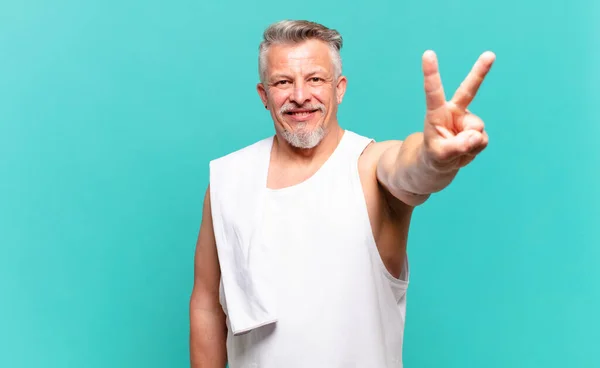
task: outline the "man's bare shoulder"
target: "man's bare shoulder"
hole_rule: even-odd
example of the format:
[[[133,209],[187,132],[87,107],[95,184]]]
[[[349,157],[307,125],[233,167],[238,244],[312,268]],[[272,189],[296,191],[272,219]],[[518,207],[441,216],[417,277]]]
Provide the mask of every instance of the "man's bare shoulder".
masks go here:
[[[369,193],[367,195],[371,202],[379,203],[379,207],[388,217],[397,218],[397,217],[404,218],[407,213],[411,212],[411,208],[392,195],[379,181],[377,175],[378,164],[383,154],[387,152],[388,154],[397,155],[402,145],[403,140],[386,140],[388,141],[374,142],[367,146],[362,155],[359,161],[359,170],[364,189]]]
[[[359,163],[361,170],[373,171],[373,174],[375,174],[376,167],[379,160],[383,153],[390,149],[399,149],[403,141],[399,140],[386,140],[388,141],[374,142],[368,145],[361,156]]]

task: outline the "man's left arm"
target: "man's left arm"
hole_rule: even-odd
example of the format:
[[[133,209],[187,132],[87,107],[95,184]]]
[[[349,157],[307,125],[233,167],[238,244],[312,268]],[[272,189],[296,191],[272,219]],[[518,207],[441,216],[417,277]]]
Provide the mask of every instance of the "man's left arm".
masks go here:
[[[467,77],[460,86],[450,101],[446,101],[439,71],[436,55],[428,50],[423,56],[423,69],[427,111],[423,132],[411,134],[404,141],[392,145],[381,154],[377,166],[377,179],[392,195],[408,205],[415,206],[422,204],[431,194],[442,190],[450,184],[460,169],[470,163],[488,144],[488,137],[481,119],[469,111],[468,107],[495,60],[495,55],[490,52],[483,53],[477,61]]]

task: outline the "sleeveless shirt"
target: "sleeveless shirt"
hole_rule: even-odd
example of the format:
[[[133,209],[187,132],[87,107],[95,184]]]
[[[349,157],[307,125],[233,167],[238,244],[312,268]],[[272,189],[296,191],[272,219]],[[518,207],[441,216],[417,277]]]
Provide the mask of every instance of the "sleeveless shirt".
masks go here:
[[[263,203],[264,217],[258,230],[262,233],[264,248],[250,252],[248,257],[269,285],[277,305],[278,322],[254,329],[244,334],[234,335],[230,328],[227,338],[228,365],[233,368],[401,368],[406,308],[406,292],[409,280],[408,261],[403,268],[403,273],[398,279],[386,270],[375,243],[358,170],[358,159],[371,140],[347,129],[334,152],[314,175],[299,184],[276,190],[268,189]],[[227,315],[227,305],[221,284],[221,303]]]

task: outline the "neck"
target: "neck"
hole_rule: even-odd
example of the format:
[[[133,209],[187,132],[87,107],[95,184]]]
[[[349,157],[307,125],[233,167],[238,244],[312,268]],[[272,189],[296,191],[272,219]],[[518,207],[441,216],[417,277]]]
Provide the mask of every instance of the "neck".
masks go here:
[[[278,159],[303,164],[309,164],[322,158],[329,157],[337,147],[344,133],[343,129],[337,124],[332,124],[327,129],[326,133],[321,142],[314,147],[309,149],[298,148],[291,145],[283,138],[278,134],[275,135],[274,144],[274,152]]]

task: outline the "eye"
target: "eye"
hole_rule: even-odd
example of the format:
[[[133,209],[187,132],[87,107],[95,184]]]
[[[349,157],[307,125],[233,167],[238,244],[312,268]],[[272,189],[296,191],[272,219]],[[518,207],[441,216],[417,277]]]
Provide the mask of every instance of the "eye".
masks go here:
[[[274,84],[277,85],[284,85],[290,81],[285,80],[281,80],[279,81],[278,81]]]
[[[322,80],[322,78],[318,77],[311,77],[310,80],[311,82],[315,82],[315,83],[323,81]]]

